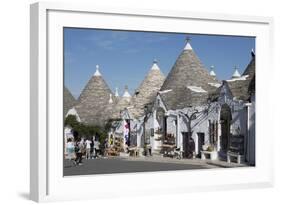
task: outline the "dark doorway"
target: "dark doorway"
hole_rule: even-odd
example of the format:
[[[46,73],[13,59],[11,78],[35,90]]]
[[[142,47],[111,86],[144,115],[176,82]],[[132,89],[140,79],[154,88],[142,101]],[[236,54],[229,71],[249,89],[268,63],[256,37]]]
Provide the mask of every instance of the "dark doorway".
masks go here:
[[[205,141],[205,133],[197,133],[198,139],[198,153],[197,157],[201,157],[201,151],[203,150],[202,146],[204,145]]]
[[[184,151],[183,156],[185,158],[191,158],[193,157],[193,153],[195,150],[195,143],[191,136],[192,136],[192,133],[190,132],[182,132],[183,138],[183,153]]]
[[[129,131],[130,135],[130,145],[133,146],[137,146],[137,124],[133,123],[130,123],[130,133]]]
[[[232,117],[231,111],[230,107],[226,104],[222,105],[220,116],[221,130],[221,150],[225,152],[227,152],[229,148],[230,136],[230,128]]]

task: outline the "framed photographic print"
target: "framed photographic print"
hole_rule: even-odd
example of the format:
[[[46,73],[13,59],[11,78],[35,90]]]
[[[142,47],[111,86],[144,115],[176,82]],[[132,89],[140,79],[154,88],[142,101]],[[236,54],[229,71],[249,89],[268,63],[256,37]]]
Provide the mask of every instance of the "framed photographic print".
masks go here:
[[[273,19],[266,17],[238,16],[216,14],[112,8],[98,8],[93,5],[54,3],[36,3],[31,6],[31,154],[31,179],[30,196],[33,201],[65,200],[151,194],[272,186],[273,180],[272,144],[274,139],[270,132],[270,114],[263,108],[271,106],[267,90],[271,85],[263,86],[263,82],[270,82],[272,34]],[[74,187],[85,187],[80,192]]]

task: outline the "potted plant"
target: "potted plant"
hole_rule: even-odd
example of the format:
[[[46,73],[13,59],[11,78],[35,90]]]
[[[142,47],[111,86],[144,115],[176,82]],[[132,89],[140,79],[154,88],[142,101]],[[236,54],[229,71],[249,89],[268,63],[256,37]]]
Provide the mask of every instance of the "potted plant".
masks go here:
[[[207,151],[207,150],[209,146],[208,144],[206,144],[202,145],[202,147],[203,151]]]
[[[214,149],[213,145],[209,145],[207,149],[207,151],[211,152],[215,150]]]

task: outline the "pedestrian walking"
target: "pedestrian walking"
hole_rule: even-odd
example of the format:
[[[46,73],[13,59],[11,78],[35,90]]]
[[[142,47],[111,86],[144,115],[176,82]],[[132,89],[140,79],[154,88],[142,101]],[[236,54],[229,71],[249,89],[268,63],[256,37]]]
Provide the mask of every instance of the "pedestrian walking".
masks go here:
[[[76,160],[75,158],[76,165],[83,165],[82,162],[82,158],[84,146],[83,138],[82,140],[77,142],[76,145]]]
[[[75,152],[75,148],[73,140],[69,138],[67,141],[66,148],[67,156],[66,154],[66,159],[70,160],[71,161],[75,164],[75,157],[76,159]]]
[[[90,147],[91,145],[90,152],[90,158],[93,159],[94,157],[94,141],[95,140],[91,139],[91,142]]]
[[[97,158],[100,150],[100,143],[97,138],[95,138],[94,145],[94,150],[95,154],[94,152],[95,156],[93,157]]]
[[[88,139],[87,139],[85,143],[86,145],[86,157],[84,158],[89,159],[91,158],[90,153],[91,155],[91,145],[92,141]]]

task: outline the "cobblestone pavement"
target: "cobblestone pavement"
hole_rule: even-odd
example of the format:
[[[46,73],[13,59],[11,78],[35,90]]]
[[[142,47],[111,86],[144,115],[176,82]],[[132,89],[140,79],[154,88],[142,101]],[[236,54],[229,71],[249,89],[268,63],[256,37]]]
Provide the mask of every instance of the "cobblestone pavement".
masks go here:
[[[102,158],[86,160],[83,160],[83,165],[79,166],[75,166],[71,161],[67,160],[64,161],[64,176],[82,175],[103,174],[123,173],[144,172],[164,171],[181,170],[207,169],[216,168],[246,167],[244,165],[238,165],[235,163],[228,163],[220,161],[211,160],[191,159],[180,159],[182,160],[158,156],[154,156],[152,157],[118,157]]]

